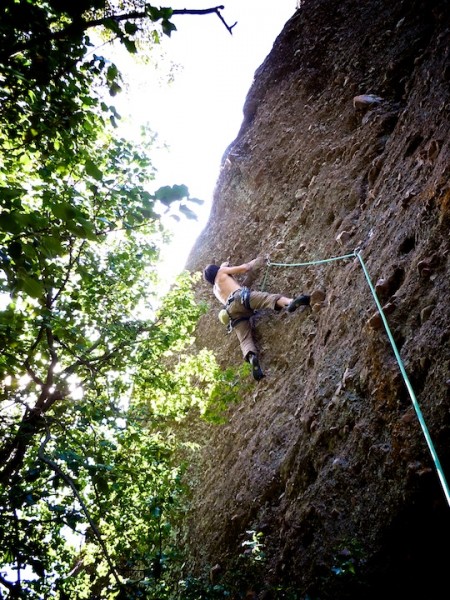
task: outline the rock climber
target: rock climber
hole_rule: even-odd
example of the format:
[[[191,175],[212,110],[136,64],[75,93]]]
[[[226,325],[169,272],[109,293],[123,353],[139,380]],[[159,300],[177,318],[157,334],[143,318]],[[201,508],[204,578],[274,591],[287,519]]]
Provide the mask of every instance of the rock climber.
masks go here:
[[[255,266],[260,259],[256,258],[249,262],[236,266],[230,266],[228,262],[224,262],[219,266],[215,264],[208,264],[203,271],[203,278],[212,285],[215,297],[225,306],[221,313],[226,312],[226,316],[229,321],[229,326],[236,332],[245,361],[249,362],[252,367],[252,375],[257,382],[265,376],[259,364],[259,358],[251,328],[250,319],[258,309],[269,309],[277,311],[286,310],[293,313],[299,306],[310,306],[310,295],[302,294],[294,299],[286,297],[280,294],[275,294],[251,290],[247,287],[240,285],[234,276],[249,273]]]

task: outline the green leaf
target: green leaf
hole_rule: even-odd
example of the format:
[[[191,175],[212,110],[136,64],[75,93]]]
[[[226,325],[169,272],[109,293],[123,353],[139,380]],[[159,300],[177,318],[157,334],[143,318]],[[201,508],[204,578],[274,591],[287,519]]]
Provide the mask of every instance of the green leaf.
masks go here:
[[[107,479],[105,478],[103,474],[97,474],[92,477],[94,483],[97,487],[99,492],[104,493],[108,493],[109,489],[109,487]]]
[[[164,19],[169,19],[172,17],[173,13],[173,9],[169,7],[161,7],[160,11],[161,15]]]
[[[113,32],[120,35],[121,31],[117,21],[111,18],[108,18],[103,21],[103,25],[108,29]]]
[[[189,202],[192,202],[198,205],[203,205],[205,201],[201,199],[196,198],[192,198],[190,197],[188,198]]]
[[[62,255],[66,253],[61,243],[61,240],[55,237],[43,236],[40,242],[40,248],[43,253],[48,257],[54,257]]]
[[[83,520],[83,515],[75,511],[71,511],[70,513],[66,514],[65,518],[68,526],[73,530],[75,530],[78,523],[82,522]]]
[[[46,572],[45,569],[44,563],[42,561],[32,558],[31,557],[30,562],[30,563],[35,573],[40,577],[45,577]]]
[[[18,219],[17,218],[17,213],[11,213],[2,211],[0,214],[0,229],[1,229],[10,233],[16,234],[21,231],[21,227]]]
[[[176,26],[171,22],[165,19],[162,21],[162,25],[163,33],[169,37],[170,37],[172,32],[177,30]]]
[[[140,211],[142,215],[145,219],[155,219],[159,216],[150,208],[141,208]]]
[[[193,220],[197,220],[197,215],[190,209],[186,206],[184,205],[180,205],[179,208],[180,212],[181,212],[189,219]]]
[[[137,49],[135,41],[130,39],[131,38],[124,37],[123,40],[122,40],[127,50],[130,54],[135,54],[137,53]]]
[[[88,159],[85,164],[85,169],[87,174],[100,182],[103,178],[103,173],[96,165],[91,159]]]
[[[36,467],[31,469],[27,472],[26,473],[24,477],[26,481],[31,482],[33,482],[37,480],[42,471],[41,467]]]
[[[138,30],[138,28],[136,24],[132,22],[127,21],[124,26],[126,33],[130,35],[134,35]]]
[[[65,507],[61,505],[49,505],[48,507],[51,512],[59,513],[60,514],[64,514],[66,511]]]
[[[162,17],[162,10],[155,7],[154,6],[146,5],[145,7],[145,11],[152,21],[156,22],[157,21]]]
[[[81,224],[74,221],[67,221],[66,224],[67,229],[78,238],[89,239],[95,242],[97,238],[91,229],[88,228],[85,224]]]
[[[93,241],[97,241],[97,237],[94,224],[87,220],[81,217],[80,216],[77,220],[85,237],[90,240]]]
[[[122,90],[121,86],[114,81],[115,82],[112,82],[109,88],[109,91],[110,95],[114,97],[115,96],[122,91]]]
[[[165,205],[169,206],[172,202],[180,200],[186,197],[188,197],[189,193],[187,186],[183,185],[164,186],[158,189],[155,193],[155,198],[157,199]]]
[[[20,196],[25,192],[22,188],[4,187],[0,187],[0,197],[2,200],[16,198]]]
[[[115,81],[118,76],[118,70],[115,64],[111,64],[108,68],[106,74],[107,80],[110,82]]]
[[[33,494],[34,493],[30,493],[25,496],[25,501],[28,506],[31,506],[35,504],[39,501],[39,497]]]
[[[21,278],[22,285],[21,287],[24,292],[28,295],[34,298],[40,298],[44,293],[44,288],[42,282],[39,281],[31,277],[25,276]]]
[[[66,202],[60,202],[60,203],[52,205],[50,208],[55,217],[63,221],[67,221],[73,219],[76,213],[76,209],[70,204]]]

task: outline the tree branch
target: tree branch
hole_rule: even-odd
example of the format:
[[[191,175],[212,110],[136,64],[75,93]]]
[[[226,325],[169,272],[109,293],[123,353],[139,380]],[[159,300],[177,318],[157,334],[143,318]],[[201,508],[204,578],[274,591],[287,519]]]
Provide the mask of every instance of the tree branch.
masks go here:
[[[57,463],[44,454],[45,447],[51,438],[50,430],[46,421],[45,425],[46,429],[46,434],[44,439],[41,443],[38,452],[39,459],[43,462],[53,471],[65,481],[67,485],[71,488],[81,507],[86,516],[90,526],[96,537],[110,570],[120,589],[122,587],[122,583],[117,573],[114,565],[106,547],[106,545],[98,528],[91,516],[89,511],[74,482],[71,477],[62,470]]]
[[[147,12],[133,11],[132,12],[95,19],[89,21],[79,20],[74,21],[65,28],[48,34],[45,38],[46,41],[55,40],[64,41],[72,31],[83,31],[98,26],[103,26],[108,20],[112,20],[118,23],[127,20],[133,20],[149,18]],[[171,16],[178,15],[199,15],[216,14],[222,22],[230,34],[237,23],[236,21],[233,25],[228,25],[220,13],[225,7],[221,5],[219,6],[203,9],[174,9]],[[28,41],[18,43],[11,48],[5,55],[10,57],[20,52],[27,51],[35,45],[36,41],[32,36]]]
[[[12,475],[22,467],[28,445],[35,434],[41,429],[42,421],[42,417],[51,407],[56,402],[63,399],[65,396],[62,392],[57,390],[51,393],[45,385],[33,409],[27,408],[15,434],[0,450],[0,483],[6,483]]]
[[[86,29],[98,26],[103,26],[108,19],[112,20],[118,23],[127,20],[132,20],[148,18],[148,14],[146,12],[132,11],[132,12],[119,15],[115,15],[111,16],[84,22],[82,26]],[[171,16],[180,15],[199,15],[216,14],[222,22],[231,35],[233,29],[237,23],[237,22],[230,26],[226,22],[222,16],[220,11],[226,8],[222,5],[204,9],[174,9]]]
[[[5,579],[1,573],[0,574],[0,584],[7,588],[8,589],[12,592],[16,591],[18,589],[16,585],[17,584],[14,584]]]
[[[32,368],[30,362],[32,354],[39,344],[42,339],[43,335],[45,331],[45,326],[41,325],[37,336],[35,340],[29,349],[28,354],[24,362],[25,368],[28,374],[35,384],[40,386],[44,386],[43,380],[39,377],[37,375]]]

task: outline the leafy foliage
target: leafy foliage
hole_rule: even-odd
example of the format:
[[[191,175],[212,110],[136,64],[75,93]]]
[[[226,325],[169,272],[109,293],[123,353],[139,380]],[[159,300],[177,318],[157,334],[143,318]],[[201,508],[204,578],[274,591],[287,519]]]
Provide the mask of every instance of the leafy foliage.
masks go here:
[[[183,506],[182,456],[188,456],[193,446],[175,435],[177,423],[195,410],[205,415],[221,413],[220,388],[235,397],[236,374],[222,374],[207,351],[195,355],[189,351],[195,324],[203,308],[194,302],[193,286],[197,280],[184,273],[163,301],[159,298],[157,271],[159,250],[166,238],[159,216],[165,211],[178,212],[178,218],[194,218],[191,205],[199,203],[183,184],[151,190],[155,172],[150,157],[154,134],[144,130],[141,144],[115,137],[117,111],[104,100],[104,88],[113,98],[120,90],[121,75],[115,66],[93,52],[87,31],[95,25],[103,27],[132,53],[143,22],[160,23],[163,34],[174,32],[171,9],[155,8],[142,2],[4,0],[0,12],[0,303],[0,596],[7,598],[171,598],[170,563],[176,559],[175,527]]]
[[[264,552],[263,533],[252,530],[246,532],[248,537],[241,544],[242,550],[233,560],[231,567],[224,574],[218,564],[210,569],[208,573],[199,577],[189,576],[180,582],[179,596],[180,600],[216,600],[230,598],[252,598],[262,591],[261,586],[263,580],[262,576],[266,558]],[[294,598],[298,596],[285,596],[285,589],[270,589],[271,597],[276,598]]]

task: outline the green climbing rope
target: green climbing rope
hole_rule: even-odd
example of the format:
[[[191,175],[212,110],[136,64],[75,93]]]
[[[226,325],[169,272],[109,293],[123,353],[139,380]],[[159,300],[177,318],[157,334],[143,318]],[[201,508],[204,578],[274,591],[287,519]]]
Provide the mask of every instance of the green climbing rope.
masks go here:
[[[283,263],[271,262],[269,258],[267,261],[267,265],[261,289],[264,291],[265,285],[270,267],[272,266],[287,267],[298,267],[313,266],[340,260],[355,257],[355,251],[354,253],[318,260],[299,263]]]
[[[440,481],[447,501],[450,507],[450,491],[442,468],[416,396],[409,379],[392,334],[385,315],[377,296],[366,266],[358,248],[353,253],[320,260],[311,261],[300,263],[278,263],[267,261],[267,266],[263,282],[262,289],[264,289],[270,267],[272,266],[287,267],[295,267],[312,266],[355,257],[359,260],[369,287],[380,315],[393,350],[400,370],[427,443]]]
[[[448,503],[450,506],[450,492],[437,454],[426,424],[416,396],[409,379],[384,313],[375,291],[373,284],[369,276],[367,269],[359,252],[355,251],[355,255],[358,259],[360,263],[384,325],[387,334],[396,358],[400,371],[402,375],[424,435],[434,462],[442,486]]]

